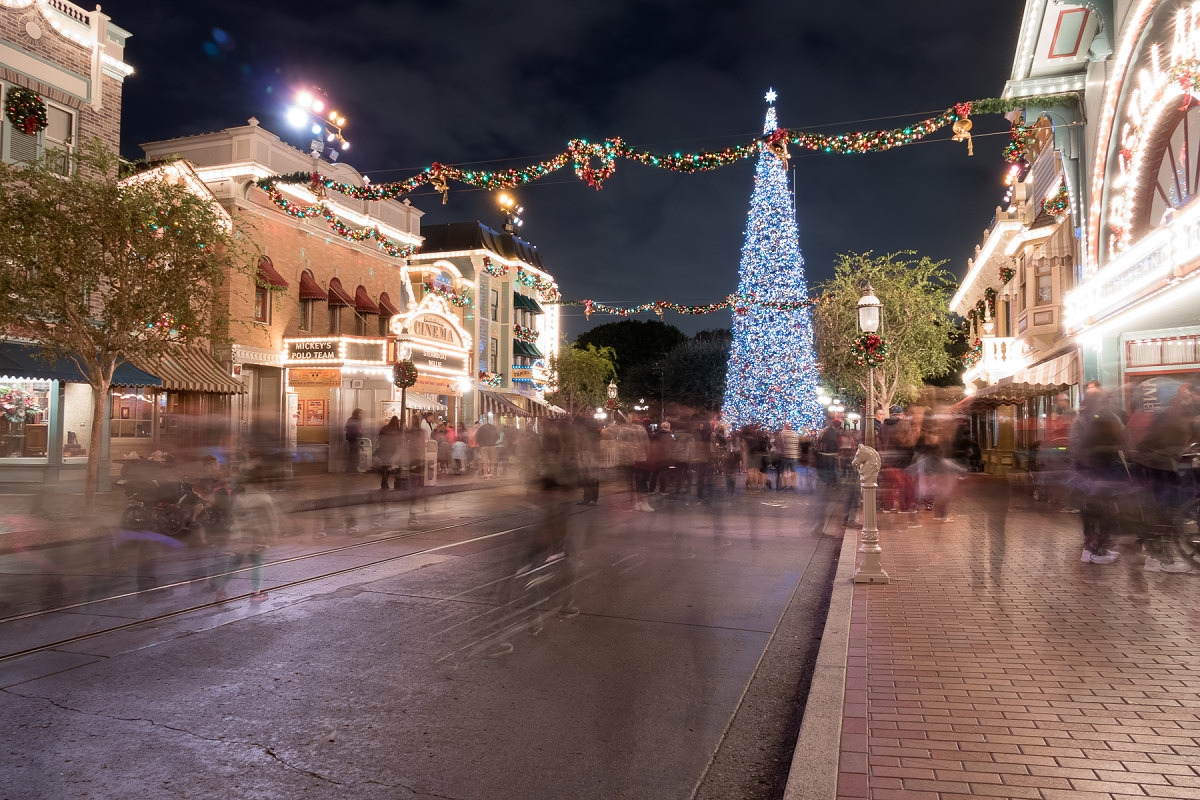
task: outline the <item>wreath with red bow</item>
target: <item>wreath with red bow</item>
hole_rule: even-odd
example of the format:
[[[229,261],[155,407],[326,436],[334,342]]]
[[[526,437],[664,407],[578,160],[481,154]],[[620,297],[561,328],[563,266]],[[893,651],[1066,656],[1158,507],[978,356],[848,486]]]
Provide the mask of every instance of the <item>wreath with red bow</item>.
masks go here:
[[[873,368],[883,364],[888,354],[887,342],[884,338],[874,333],[864,333],[854,340],[851,348],[853,357],[857,365]]]
[[[395,364],[393,368],[393,379],[394,385],[400,388],[407,388],[412,386],[417,382],[418,376],[418,371],[412,360],[405,360]]]
[[[36,93],[28,89],[14,86],[7,91],[5,98],[5,110],[8,119],[15,127],[30,135],[35,135],[47,127],[48,122],[45,102]]]

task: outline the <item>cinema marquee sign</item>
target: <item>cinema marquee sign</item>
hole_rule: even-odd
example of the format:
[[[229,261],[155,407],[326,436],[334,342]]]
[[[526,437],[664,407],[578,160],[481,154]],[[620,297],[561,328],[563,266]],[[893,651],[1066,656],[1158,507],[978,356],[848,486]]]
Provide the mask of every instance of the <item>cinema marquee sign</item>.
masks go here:
[[[469,372],[469,350],[472,340],[459,323],[456,314],[444,299],[429,293],[415,309],[406,314],[394,316],[388,326],[396,339],[391,361],[412,360],[420,375],[447,379],[467,376]]]

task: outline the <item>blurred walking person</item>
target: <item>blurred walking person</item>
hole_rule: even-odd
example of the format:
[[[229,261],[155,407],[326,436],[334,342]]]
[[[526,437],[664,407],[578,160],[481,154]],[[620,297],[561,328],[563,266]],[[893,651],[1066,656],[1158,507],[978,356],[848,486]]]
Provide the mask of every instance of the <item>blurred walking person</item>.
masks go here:
[[[375,454],[381,474],[381,490],[389,489],[389,480],[391,477],[394,488],[398,488],[399,480],[393,477],[399,465],[399,459],[402,448],[403,435],[398,416],[392,416],[386,425],[381,428],[378,438],[378,444]]]
[[[1124,427],[1120,419],[1109,407],[1105,393],[1097,384],[1088,389],[1079,415],[1072,428],[1069,447],[1073,457],[1077,486],[1082,495],[1080,506],[1084,543],[1081,559],[1084,563],[1109,564],[1118,559],[1118,551],[1113,548],[1117,506],[1116,495],[1128,489],[1129,477],[1123,456],[1124,440]]]

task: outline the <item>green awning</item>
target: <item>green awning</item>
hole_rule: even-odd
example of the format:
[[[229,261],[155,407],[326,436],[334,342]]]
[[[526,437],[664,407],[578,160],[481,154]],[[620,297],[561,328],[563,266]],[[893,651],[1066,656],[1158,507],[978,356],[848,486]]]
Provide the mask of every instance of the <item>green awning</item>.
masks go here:
[[[521,310],[525,310],[535,314],[544,314],[543,310],[535,300],[518,292],[514,291],[514,298],[513,303],[514,309]]]
[[[31,380],[54,380],[77,383],[88,383],[87,379],[73,360],[69,358],[61,358],[52,362],[40,358],[40,348],[35,345],[11,341],[1,341],[0,346],[0,377]],[[112,380],[112,386],[161,387],[163,382],[160,378],[138,368],[127,362],[121,362],[115,368]]]
[[[513,356],[522,356],[537,359],[545,358],[536,346],[514,338],[513,341]]]

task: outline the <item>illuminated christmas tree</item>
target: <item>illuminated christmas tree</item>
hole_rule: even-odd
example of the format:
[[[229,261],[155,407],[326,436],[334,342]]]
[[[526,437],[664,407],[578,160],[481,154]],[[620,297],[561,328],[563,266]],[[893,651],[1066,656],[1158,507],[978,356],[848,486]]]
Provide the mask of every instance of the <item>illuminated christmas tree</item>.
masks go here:
[[[758,160],[739,270],[738,297],[733,316],[733,341],[727,366],[723,416],[727,425],[734,427],[756,422],[770,429],[779,429],[785,421],[798,430],[819,428],[824,422],[824,411],[817,400],[819,380],[815,360],[811,316],[808,308],[787,308],[807,299],[807,286],[799,244],[793,197],[788,188],[786,158],[765,148]],[[769,91],[764,134],[777,130],[775,92]]]

